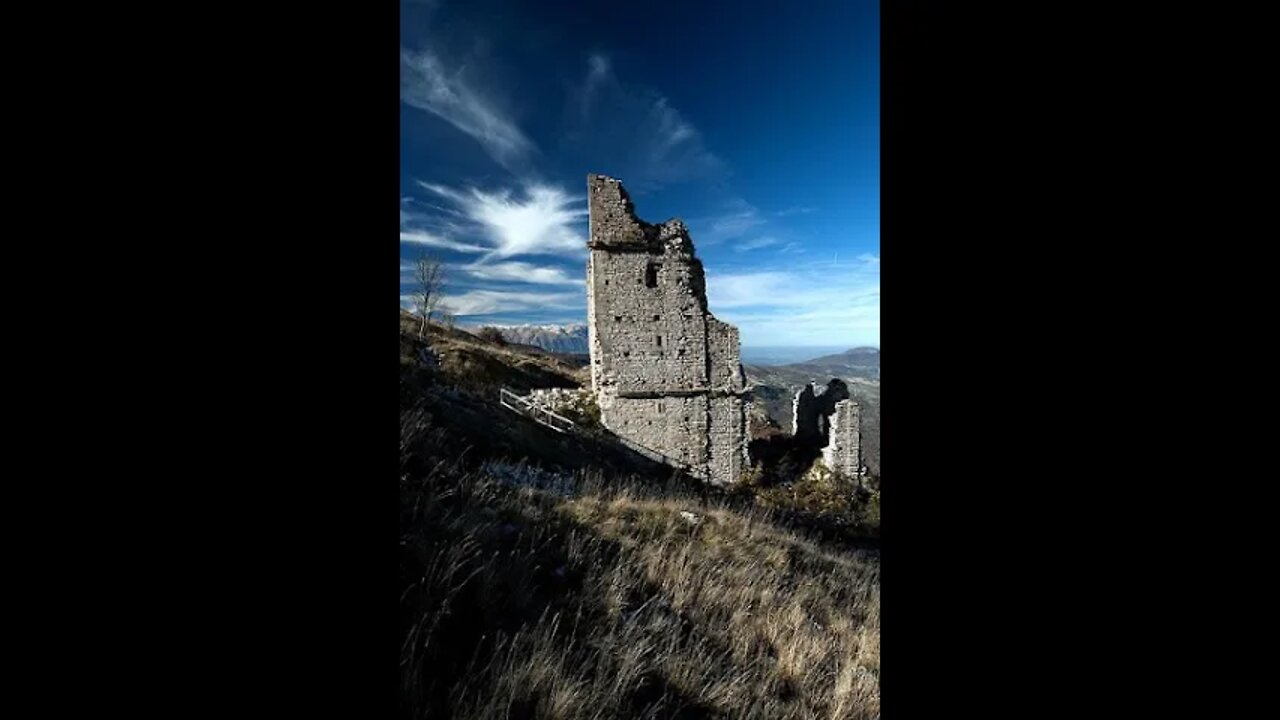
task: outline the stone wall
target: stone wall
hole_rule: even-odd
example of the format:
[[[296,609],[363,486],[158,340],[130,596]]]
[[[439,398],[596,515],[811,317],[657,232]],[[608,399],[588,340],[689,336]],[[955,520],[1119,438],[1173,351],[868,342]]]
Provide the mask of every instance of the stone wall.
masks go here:
[[[588,322],[592,381],[605,427],[624,438],[686,464],[692,474],[717,484],[737,481],[745,462],[746,444],[744,401],[747,393],[740,361],[737,329],[714,318],[707,309],[704,272],[686,228],[678,219],[655,225],[637,219],[631,200],[619,181],[600,175],[588,176],[590,223],[588,274]]]
[[[822,448],[822,461],[830,469],[854,478],[861,477],[860,408],[852,398],[847,385],[843,380],[835,378],[815,390],[813,382],[808,384],[795,394],[793,401],[793,425],[795,438],[811,447]]]
[[[859,407],[853,400],[845,399],[834,404],[834,411],[830,417],[829,440],[822,452],[823,463],[830,469],[841,473],[851,478],[859,478],[861,474]]]
[[[837,403],[851,397],[847,384],[839,378],[833,378],[824,386],[820,386],[815,390],[813,383],[808,383],[806,387],[797,392],[793,400],[793,433],[796,438],[814,442],[819,446],[825,446],[828,442],[831,417],[835,412]]]
[[[809,383],[803,388],[797,392],[793,399],[793,433],[794,437],[807,440],[816,438],[819,434],[819,413],[813,384]]]

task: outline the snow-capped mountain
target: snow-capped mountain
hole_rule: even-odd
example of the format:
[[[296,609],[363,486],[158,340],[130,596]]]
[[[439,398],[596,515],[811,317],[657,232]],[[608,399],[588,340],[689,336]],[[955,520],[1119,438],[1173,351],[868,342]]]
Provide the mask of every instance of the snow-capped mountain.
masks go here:
[[[536,346],[551,352],[585,354],[589,353],[588,340],[588,327],[584,322],[565,325],[490,325],[501,331],[507,342]]]

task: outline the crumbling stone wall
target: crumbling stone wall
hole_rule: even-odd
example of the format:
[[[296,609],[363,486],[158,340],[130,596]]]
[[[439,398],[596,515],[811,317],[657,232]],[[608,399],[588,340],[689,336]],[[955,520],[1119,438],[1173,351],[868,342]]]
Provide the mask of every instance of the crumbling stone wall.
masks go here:
[[[856,401],[846,399],[835,403],[833,412],[830,418],[829,440],[822,452],[823,463],[830,469],[852,478],[859,478],[861,474],[860,433],[860,409]]]
[[[813,439],[819,435],[818,422],[819,415],[816,402],[814,384],[808,383],[804,388],[797,392],[793,400],[793,437],[804,439]]]
[[[678,218],[654,226],[637,218],[629,196],[618,180],[600,175],[588,176],[589,223],[588,318],[592,381],[604,426],[619,435],[687,466],[692,474],[719,485],[738,480],[746,460],[746,385],[740,361],[738,329],[714,318],[707,308],[704,272],[686,228]]]
[[[851,397],[847,384],[839,378],[833,378],[824,386],[820,386],[815,390],[813,383],[807,384],[805,388],[797,392],[793,400],[793,428],[795,437],[804,440],[814,442],[819,446],[825,446],[828,442],[831,416],[836,412],[836,404]]]
[[[822,461],[828,468],[854,478],[861,476],[860,433],[860,407],[851,397],[847,384],[838,378],[834,378],[816,390],[812,382],[796,393],[793,402],[793,426],[795,439],[822,448]]]

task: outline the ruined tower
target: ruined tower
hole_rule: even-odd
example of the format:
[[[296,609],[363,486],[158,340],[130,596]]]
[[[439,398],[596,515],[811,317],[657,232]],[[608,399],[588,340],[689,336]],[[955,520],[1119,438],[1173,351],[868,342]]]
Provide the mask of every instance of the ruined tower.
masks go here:
[[[626,440],[660,454],[713,484],[736,483],[746,463],[745,381],[740,363],[738,329],[714,318],[707,308],[704,272],[685,226],[678,218],[655,226],[637,218],[630,198],[618,180],[594,174],[587,177],[590,224],[588,275],[588,318],[592,381],[605,427]]]

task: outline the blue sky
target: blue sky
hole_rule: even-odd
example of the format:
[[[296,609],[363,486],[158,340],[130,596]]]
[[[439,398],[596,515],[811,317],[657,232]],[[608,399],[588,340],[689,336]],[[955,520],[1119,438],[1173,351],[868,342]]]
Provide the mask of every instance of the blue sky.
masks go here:
[[[401,305],[409,305],[412,261],[428,252],[447,263],[446,305],[463,325],[585,322],[586,174],[596,171],[619,178],[631,193],[639,216],[652,223],[678,216],[685,221],[706,269],[710,308],[718,318],[738,325],[743,346],[879,345],[879,1],[856,0],[777,4],[769,11],[735,2],[640,3],[401,0],[400,206]]]

